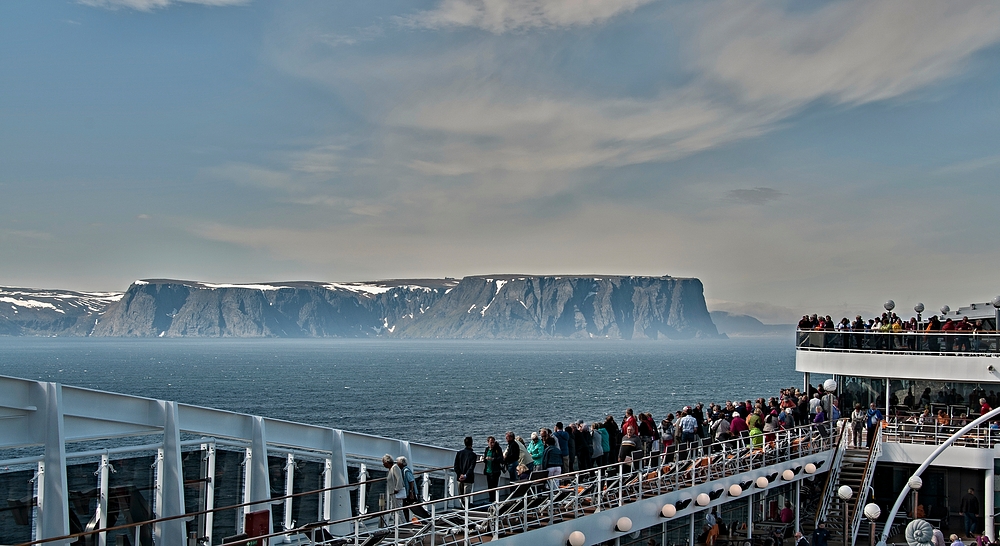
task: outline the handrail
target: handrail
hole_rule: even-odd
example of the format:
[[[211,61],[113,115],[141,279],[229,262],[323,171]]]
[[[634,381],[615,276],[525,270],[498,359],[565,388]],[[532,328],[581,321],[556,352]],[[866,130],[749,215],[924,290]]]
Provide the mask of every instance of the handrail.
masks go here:
[[[804,351],[847,351],[851,352],[878,353],[946,354],[960,356],[978,356],[983,355],[1000,356],[1000,331],[904,331],[898,332],[834,330],[796,330],[796,349]]]
[[[869,456],[862,477],[860,488],[857,494],[857,502],[855,503],[851,527],[852,539],[850,544],[855,544],[859,530],[865,502],[862,502],[869,497],[868,491],[871,485],[877,460],[881,453],[881,438],[883,430],[882,423],[880,422],[875,425],[878,427],[874,436],[872,444],[869,448]]]
[[[300,497],[314,495],[341,489],[358,487],[362,482],[356,482],[287,495],[275,497],[265,500],[252,501],[204,510],[177,515],[158,518],[110,527],[103,528],[56,537],[45,538],[19,544],[16,546],[30,546],[63,540],[78,538],[96,534],[109,532],[182,519],[187,519],[217,512],[265,504],[276,504],[284,500]],[[453,468],[449,465],[420,471],[419,474],[425,474]],[[372,480],[365,480],[365,484],[375,483],[386,480],[388,478],[379,478]],[[281,535],[287,534],[287,530],[278,534]]]
[[[927,445],[939,445],[963,427],[954,425],[924,424],[901,421],[896,417],[889,417],[884,431],[885,435],[883,441],[897,443]],[[1000,443],[1000,431],[986,424],[981,424],[973,429],[976,434],[967,434],[955,440],[953,445],[962,447],[992,449],[995,444]]]
[[[824,491],[821,502],[818,506],[815,514],[814,525],[817,527],[819,522],[826,519],[831,504],[836,493],[836,489],[839,479],[843,458],[848,446],[850,438],[847,432],[851,424],[848,418],[844,418],[839,421],[839,439],[837,443],[837,448],[833,455],[831,463],[831,468],[827,475],[827,479],[823,491]]]
[[[584,497],[594,497],[606,508],[625,504],[642,498],[644,493],[654,492],[658,495],[770,465],[793,460],[831,449],[834,444],[830,438],[819,435],[811,424],[773,432],[775,438],[760,448],[753,448],[748,437],[707,444],[696,441],[687,446],[689,458],[666,462],[664,455],[643,457],[635,461],[618,462],[586,470],[570,472],[529,482],[516,482],[501,487],[426,501],[407,506],[429,507],[434,516],[438,504],[460,502],[468,497],[500,491],[507,491],[526,483],[538,485],[553,480],[572,480],[574,487],[563,503],[572,503],[574,511]],[[255,505],[270,504],[294,497],[313,495],[331,490],[360,486],[358,482],[284,496],[145,521],[21,543],[17,546],[30,546],[137,527]],[[364,522],[397,512],[398,508],[353,516],[338,520],[321,521],[294,528],[277,531],[263,538],[283,536],[338,524],[353,523],[356,536]],[[462,515],[466,533],[478,530],[469,524],[488,516],[465,509],[454,513]],[[552,502],[552,489],[543,494],[525,495],[524,508],[526,513],[529,500],[544,500],[538,495],[549,495]],[[495,511],[504,500],[491,502],[485,509]],[[422,471],[421,474],[450,469],[449,466]],[[498,529],[499,516],[495,515],[492,529]],[[554,517],[555,505],[549,511],[549,518]],[[399,520],[394,524],[398,534]],[[616,491],[609,490],[612,484]]]

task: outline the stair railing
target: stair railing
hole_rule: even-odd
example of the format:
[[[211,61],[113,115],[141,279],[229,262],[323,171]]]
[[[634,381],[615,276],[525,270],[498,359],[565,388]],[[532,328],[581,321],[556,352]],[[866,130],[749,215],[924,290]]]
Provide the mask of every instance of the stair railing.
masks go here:
[[[860,489],[857,494],[853,515],[851,527],[851,533],[852,537],[851,544],[855,544],[863,515],[864,507],[869,496],[869,491],[872,482],[877,461],[882,451],[882,422],[879,421],[877,430],[870,448],[869,455],[862,478]]]
[[[827,474],[827,479],[823,491],[823,495],[815,513],[814,526],[818,526],[820,521],[825,521],[833,502],[836,497],[844,455],[849,445],[850,438],[847,433],[850,424],[850,420],[842,419],[842,425],[839,429],[839,438],[837,442],[837,447],[832,455],[830,470]]]

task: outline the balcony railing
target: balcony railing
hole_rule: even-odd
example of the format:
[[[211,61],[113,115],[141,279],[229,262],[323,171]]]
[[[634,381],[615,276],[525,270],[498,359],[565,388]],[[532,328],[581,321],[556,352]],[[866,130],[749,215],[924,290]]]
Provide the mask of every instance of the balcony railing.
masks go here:
[[[772,433],[760,446],[754,446],[748,437],[710,444],[688,443],[668,455],[656,454],[644,457],[639,450],[634,460],[507,485],[466,495],[455,494],[454,476],[447,469],[433,468],[424,474],[446,472],[449,485],[444,498],[432,499],[426,486],[420,502],[409,506],[423,508],[429,515],[403,518],[397,508],[373,512],[366,509],[365,486],[384,481],[380,478],[270,499],[271,506],[289,499],[315,496],[331,489],[349,488],[358,491],[353,517],[289,526],[254,539],[279,538],[294,544],[361,544],[375,536],[380,543],[397,545],[483,542],[626,505],[680,490],[722,480],[745,479],[740,491],[764,487],[749,473],[766,469],[775,472],[767,477],[766,485],[786,483],[775,470],[784,465],[796,476],[812,462],[814,470],[829,463],[829,451],[835,448],[838,437],[827,428],[808,425]],[[19,546],[30,546],[100,535],[115,530],[130,529],[132,536],[161,522],[211,513],[215,514],[267,503],[256,501],[241,504],[113,527],[99,528],[66,536],[24,542]],[[710,499],[730,499],[732,483],[724,482],[710,494]],[[703,508],[688,498],[677,503],[677,512],[685,515]],[[500,499],[484,504],[473,503],[471,497],[491,496],[495,491]],[[224,546],[247,544],[247,538],[233,538],[224,542]],[[350,530],[339,536],[332,536],[326,529]]]
[[[941,425],[937,423],[929,424],[914,422],[908,418],[901,418],[892,416],[887,419],[882,438],[883,442],[925,445],[939,445],[964,426],[964,422],[953,425]],[[954,446],[973,448],[992,449],[1000,443],[1000,430],[992,423],[974,429],[954,442]]]
[[[898,332],[861,332],[797,330],[796,335],[796,349],[803,350],[911,353],[944,354],[970,356],[983,355],[1000,355],[1000,333],[995,331],[983,332],[964,331],[958,332],[920,332],[916,331]]]

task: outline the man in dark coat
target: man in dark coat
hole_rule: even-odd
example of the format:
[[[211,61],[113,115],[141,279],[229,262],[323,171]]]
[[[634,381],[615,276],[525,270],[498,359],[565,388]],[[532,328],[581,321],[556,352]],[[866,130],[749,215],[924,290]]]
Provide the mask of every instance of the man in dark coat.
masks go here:
[[[964,527],[967,538],[973,538],[976,520],[979,512],[979,499],[975,496],[973,488],[969,488],[967,493],[962,497],[960,505],[960,515],[964,517]]]
[[[513,431],[508,431],[505,436],[507,444],[506,450],[504,451],[503,462],[512,482],[518,480],[517,467],[520,457],[520,447],[516,441]]]
[[[477,461],[477,454],[472,450],[473,440],[471,437],[465,437],[464,442],[465,448],[456,454],[453,470],[457,476],[459,485],[459,494],[464,495],[473,493],[474,483],[475,468]],[[472,498],[467,496],[466,501]]]

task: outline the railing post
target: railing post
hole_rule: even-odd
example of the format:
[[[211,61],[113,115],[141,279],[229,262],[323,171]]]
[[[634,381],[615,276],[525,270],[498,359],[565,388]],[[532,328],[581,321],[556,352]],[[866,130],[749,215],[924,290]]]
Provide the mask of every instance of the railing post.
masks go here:
[[[367,514],[367,483],[366,485],[368,474],[367,465],[361,462],[360,466],[359,477],[358,514],[363,515]]]
[[[100,467],[98,471],[98,476],[99,494],[97,511],[99,515],[98,522],[98,528],[103,529],[107,528],[107,518],[108,502],[109,484],[108,484],[110,469],[109,455],[105,454],[101,456]],[[101,532],[98,536],[98,546],[106,546],[107,542],[106,532]]]
[[[285,476],[285,496],[291,496],[294,492],[294,480],[295,460],[293,454],[289,453],[286,455]],[[293,528],[294,522],[292,518],[293,504],[293,498],[286,498],[284,502],[283,526],[286,531]],[[286,534],[282,541],[289,544],[291,540],[291,534]]]
[[[202,444],[201,448],[205,455],[203,455],[203,463],[205,467],[203,474],[205,478],[205,504],[204,509],[209,511],[204,517],[204,528],[202,536],[207,538],[207,543],[212,544],[213,529],[214,521],[214,507],[216,459],[216,446],[213,442],[208,444]]]

